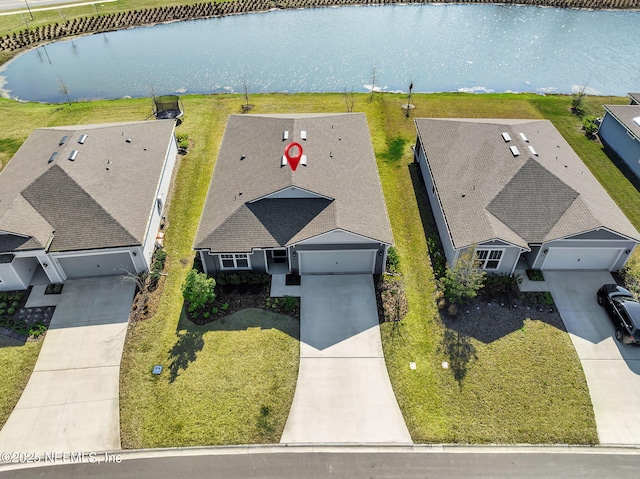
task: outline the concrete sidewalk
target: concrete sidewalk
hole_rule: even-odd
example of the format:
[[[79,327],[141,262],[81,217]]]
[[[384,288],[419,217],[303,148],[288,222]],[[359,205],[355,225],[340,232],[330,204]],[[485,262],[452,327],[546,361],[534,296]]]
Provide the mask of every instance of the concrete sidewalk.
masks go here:
[[[0,452],[86,452],[120,449],[119,415],[119,370],[130,310],[135,287],[133,283],[123,283],[120,276],[67,281],[65,285],[32,375],[19,401],[0,434]]]
[[[305,276],[302,280],[301,321],[301,350],[300,367],[296,391],[281,443],[360,443],[411,444],[411,439],[392,390],[384,360],[379,329],[372,275],[335,275],[331,276]]]
[[[582,365],[587,382],[594,411],[599,441],[605,445],[621,445],[640,444],[640,395],[640,348],[622,344],[614,339],[614,328],[604,309],[597,304],[596,292],[603,284],[616,282],[608,271],[544,271],[544,276]]]

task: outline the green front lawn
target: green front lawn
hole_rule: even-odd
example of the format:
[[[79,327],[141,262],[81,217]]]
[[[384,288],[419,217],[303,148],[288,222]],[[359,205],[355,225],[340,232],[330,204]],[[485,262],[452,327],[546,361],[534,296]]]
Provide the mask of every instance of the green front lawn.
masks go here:
[[[488,344],[472,338],[456,338],[467,351],[472,351],[464,380],[459,383],[441,362],[452,360],[446,346],[452,335],[440,320],[434,299],[434,278],[427,251],[436,232],[423,219],[426,206],[410,148],[416,138],[413,120],[405,118],[401,105],[406,97],[379,93],[370,103],[368,94],[356,94],[354,111],[366,112],[405,283],[411,312],[401,324],[383,324],[382,333],[387,366],[398,401],[415,442],[596,443],[597,437],[589,395],[579,362],[567,334],[533,318],[525,322],[522,328]],[[240,112],[244,98],[233,95],[183,97],[186,115],[177,131],[187,133],[193,144],[178,169],[165,242],[168,272],[155,316],[130,328],[121,370],[121,402],[122,442],[125,447],[147,447],[239,443],[278,442],[293,397],[298,365],[297,321],[251,309],[201,328],[181,319],[182,303],[180,287],[193,262],[192,243],[228,115]],[[550,118],[601,179],[618,204],[640,205],[640,197],[596,143],[581,138],[578,119],[569,113],[570,97],[504,94],[480,95],[445,93],[413,96],[412,117],[467,117]],[[23,104],[0,100],[0,125],[4,134],[0,146],[0,161],[7,162],[34,127],[56,125],[140,120],[148,118],[152,107],[148,99],[57,105]],[[251,95],[254,113],[311,112],[345,112],[345,99],[341,94]],[[588,98],[589,104],[624,102],[621,98]],[[166,368],[161,376],[151,376],[151,368],[158,363]],[[627,208],[633,223],[640,227],[640,220]],[[417,370],[409,370],[409,361],[417,363]],[[28,378],[28,367],[20,373]]]
[[[24,343],[0,335],[0,364],[2,364],[2,368],[0,368],[0,429],[3,427],[25,388],[35,365],[38,355],[42,345],[42,340]]]

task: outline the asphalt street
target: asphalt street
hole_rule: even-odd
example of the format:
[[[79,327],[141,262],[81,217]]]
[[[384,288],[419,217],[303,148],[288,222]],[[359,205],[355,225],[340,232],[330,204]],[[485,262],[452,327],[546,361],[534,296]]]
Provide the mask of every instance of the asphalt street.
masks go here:
[[[578,448],[578,452],[571,452],[571,448],[565,448],[560,452],[554,452],[554,447],[548,448],[549,452],[537,452],[540,448],[513,447],[522,451],[514,453],[503,452],[493,453],[481,448],[475,453],[472,448],[464,448],[458,452],[425,452],[376,452],[375,448],[367,452],[279,452],[273,453],[251,452],[194,456],[198,450],[179,451],[180,457],[153,457],[127,460],[126,453],[120,463],[104,463],[102,453],[95,456],[101,463],[69,464],[9,471],[0,469],[3,479],[46,478],[67,478],[117,479],[121,478],[154,479],[181,477],[197,478],[250,478],[299,479],[332,478],[367,479],[380,478],[425,479],[430,478],[447,479],[470,478],[522,478],[526,479],[555,478],[569,479],[636,478],[640,464],[640,450],[633,449],[608,452],[599,448]]]

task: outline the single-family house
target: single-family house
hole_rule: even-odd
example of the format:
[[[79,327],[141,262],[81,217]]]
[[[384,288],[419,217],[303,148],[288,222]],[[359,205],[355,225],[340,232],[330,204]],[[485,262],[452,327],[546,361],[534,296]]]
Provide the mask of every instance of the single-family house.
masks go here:
[[[462,251],[475,247],[481,267],[489,272],[512,274],[520,260],[526,261],[525,267],[537,269],[601,269],[615,271],[622,267],[640,239],[640,235],[549,120],[453,119],[416,119],[417,135],[414,158],[419,163],[448,263],[453,264]]]
[[[605,114],[599,128],[598,134],[602,142],[611,149],[626,163],[636,176],[640,177],[640,103],[640,94],[629,94],[631,100],[629,105],[605,105]]]
[[[340,114],[231,115],[228,120],[194,244],[206,272],[213,275],[226,271],[248,270],[279,274],[295,272],[302,274],[379,273],[383,271],[388,247],[393,243],[392,235],[365,115],[357,113]]]
[[[149,269],[176,159],[175,120],[41,128],[34,130],[0,174],[0,290],[26,289],[40,268],[51,283],[61,283],[68,279],[118,274],[126,272],[139,273]]]

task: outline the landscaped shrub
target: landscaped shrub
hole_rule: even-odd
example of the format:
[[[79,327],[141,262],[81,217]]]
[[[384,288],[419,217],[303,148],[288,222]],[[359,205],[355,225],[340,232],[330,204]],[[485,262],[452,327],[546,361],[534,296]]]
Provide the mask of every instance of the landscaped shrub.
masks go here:
[[[178,147],[182,149],[187,150],[189,146],[189,137],[187,133],[185,132],[181,132],[176,134],[176,139],[178,143]]]
[[[281,301],[281,308],[284,313],[288,314],[294,311],[295,309],[298,305],[298,299],[294,297],[290,296],[284,296]]]
[[[619,271],[620,275],[624,282],[627,289],[633,293],[636,297],[640,297],[640,250],[636,250],[631,256],[624,268]]]
[[[471,299],[477,296],[478,291],[482,288],[486,274],[479,266],[475,251],[475,248],[470,248],[461,254],[453,267],[447,265],[445,274],[441,281],[441,286],[447,301],[453,304],[461,304],[468,299]]]
[[[385,322],[398,322],[404,319],[408,311],[408,305],[403,282],[400,278],[383,274],[378,285],[380,296],[382,302],[383,316]]]
[[[165,263],[167,255],[166,250],[160,248],[156,250],[154,255],[153,268],[153,272],[161,272],[164,268]]]
[[[585,131],[585,135],[589,138],[594,138],[599,129],[596,116],[590,115],[585,117],[584,117],[582,121],[583,129]]]
[[[192,312],[205,306],[205,305],[214,301],[216,296],[214,290],[216,282],[213,278],[209,278],[206,274],[196,272],[198,271],[192,269],[188,273],[182,288],[183,297],[188,304],[188,308],[189,312]]]
[[[394,246],[390,246],[387,251],[386,270],[393,273],[399,272],[400,262],[400,258]]]

